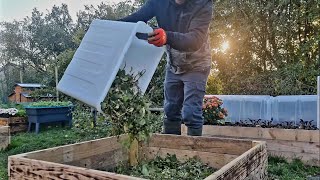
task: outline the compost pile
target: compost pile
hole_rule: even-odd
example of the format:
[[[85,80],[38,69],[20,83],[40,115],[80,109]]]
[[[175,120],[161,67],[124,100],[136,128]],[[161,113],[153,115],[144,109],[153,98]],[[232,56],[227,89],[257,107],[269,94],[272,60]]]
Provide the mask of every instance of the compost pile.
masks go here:
[[[191,158],[184,162],[180,162],[175,155],[168,155],[164,159],[158,156],[154,159],[148,162],[140,163],[139,165],[132,167],[122,165],[118,167],[115,171],[116,173],[121,174],[129,175],[131,176],[144,178],[153,180],[168,179],[174,179],[185,180],[189,179],[196,180],[204,179],[214,172],[214,169],[204,164],[199,160],[195,158]]]

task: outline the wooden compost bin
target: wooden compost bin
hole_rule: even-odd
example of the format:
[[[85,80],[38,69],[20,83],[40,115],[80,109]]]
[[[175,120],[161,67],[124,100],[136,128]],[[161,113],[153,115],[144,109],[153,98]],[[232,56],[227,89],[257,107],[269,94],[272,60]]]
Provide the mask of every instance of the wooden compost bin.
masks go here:
[[[30,179],[69,179],[78,180],[97,179],[101,180],[118,179],[142,179],[129,176],[112,173],[103,170],[111,169],[115,167],[121,162],[128,162],[128,157],[127,152],[122,146],[117,137],[109,137],[100,139],[37,151],[11,156],[9,158],[9,162],[8,166],[9,172],[9,177],[11,180]],[[210,137],[197,137],[183,136],[165,135],[155,134],[150,140],[148,144],[140,144],[139,148],[140,158],[151,159],[157,155],[164,156],[168,154],[176,154],[177,158],[181,160],[196,156],[200,158],[203,163],[208,163],[210,166],[219,170],[205,179],[220,179],[218,180],[233,179],[237,180],[246,179],[265,179],[267,176],[267,155],[265,142],[257,141],[229,139]],[[125,137],[121,135],[120,139]]]
[[[290,160],[297,158],[301,159],[305,164],[315,166],[320,166],[320,143],[319,145],[320,131],[318,130],[313,130],[291,129],[268,128],[254,127],[244,127],[222,126],[205,125],[203,131],[203,136],[220,137],[228,138],[249,139],[267,142],[267,146],[268,154],[274,156],[280,156]],[[187,129],[186,126],[182,126],[182,134],[186,134]]]
[[[10,143],[10,131],[9,126],[0,126],[0,150],[7,148]]]
[[[26,132],[28,127],[28,122],[26,117],[11,117],[7,118],[0,118],[0,126],[8,126],[10,127],[10,131],[12,134],[20,132]]]

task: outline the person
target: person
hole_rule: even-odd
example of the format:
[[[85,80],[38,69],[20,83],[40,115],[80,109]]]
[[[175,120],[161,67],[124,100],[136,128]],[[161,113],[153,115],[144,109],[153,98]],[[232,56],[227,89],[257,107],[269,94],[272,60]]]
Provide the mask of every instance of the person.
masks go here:
[[[164,84],[164,112],[163,133],[180,135],[182,121],[187,127],[187,134],[193,136],[201,136],[203,123],[202,104],[205,93],[205,89],[208,77],[211,67],[211,51],[208,33],[209,29],[209,25],[212,19],[213,6],[214,4],[213,0],[148,0],[139,10],[132,14],[119,20],[119,21],[132,22],[145,21],[146,23],[155,16],[159,27],[152,32],[148,34],[148,42],[158,47],[165,46],[167,55],[167,62],[165,79]]]

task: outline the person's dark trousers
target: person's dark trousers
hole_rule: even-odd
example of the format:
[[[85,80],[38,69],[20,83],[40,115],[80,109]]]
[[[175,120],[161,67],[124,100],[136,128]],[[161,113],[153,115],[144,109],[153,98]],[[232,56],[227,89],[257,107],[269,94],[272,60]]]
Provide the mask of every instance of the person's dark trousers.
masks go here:
[[[181,126],[182,120],[188,128],[187,134],[193,136],[201,136],[202,134],[203,119],[202,108],[203,100],[205,93],[206,84],[210,71],[210,67],[202,71],[190,72],[185,73],[181,74],[174,74],[167,68],[166,73],[164,87],[165,100],[164,103],[164,113],[165,111],[163,133],[166,134],[172,134],[181,135]]]

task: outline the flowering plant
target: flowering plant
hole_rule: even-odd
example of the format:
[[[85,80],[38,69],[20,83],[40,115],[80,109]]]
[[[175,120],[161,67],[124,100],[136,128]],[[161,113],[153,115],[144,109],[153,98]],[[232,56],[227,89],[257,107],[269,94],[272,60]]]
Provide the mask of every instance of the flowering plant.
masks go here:
[[[12,117],[16,115],[19,111],[19,110],[15,108],[11,108],[5,109],[0,108],[0,117]]]
[[[212,124],[210,125],[217,124],[224,124],[225,120],[224,118],[228,115],[227,109],[221,107],[221,106],[223,103],[223,101],[217,97],[215,96],[211,96],[209,97],[205,97],[204,100],[203,104],[203,108],[204,124]]]

